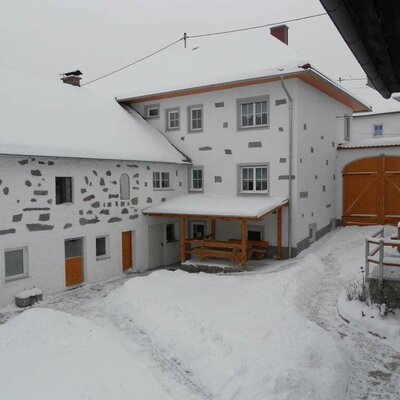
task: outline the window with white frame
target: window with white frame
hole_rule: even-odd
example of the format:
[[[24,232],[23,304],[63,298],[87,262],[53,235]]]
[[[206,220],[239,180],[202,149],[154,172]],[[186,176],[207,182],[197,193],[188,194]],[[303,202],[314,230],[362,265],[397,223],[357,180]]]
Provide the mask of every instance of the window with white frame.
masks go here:
[[[262,127],[267,127],[269,122],[268,109],[268,100],[267,96],[262,98],[252,99],[244,99],[238,101],[239,125],[239,129],[244,129]]]
[[[167,130],[176,130],[180,128],[180,112],[178,108],[176,109],[170,109],[166,111],[166,124]]]
[[[190,187],[191,191],[203,191],[203,168],[201,167],[193,167],[191,170],[191,178]]]
[[[109,236],[98,236],[100,237],[96,237],[96,259],[102,259],[109,258]]]
[[[6,250],[4,254],[5,258],[5,276],[6,280],[13,279],[26,276],[27,274],[27,248],[20,248],[14,249]]]
[[[120,178],[120,199],[123,200],[129,200],[130,198],[130,179],[128,174],[124,173],[123,173]]]
[[[350,118],[352,117],[348,116],[344,116],[344,139],[347,141],[351,140],[350,139]]]
[[[268,193],[268,165],[258,165],[254,166],[240,166],[240,193]]]
[[[154,118],[159,118],[159,104],[154,104],[152,105],[148,105],[144,107],[144,112],[145,118],[149,119]]]
[[[383,136],[383,124],[374,124],[373,127],[373,135],[376,136]]]
[[[153,172],[153,188],[156,189],[170,189],[170,184],[171,184],[170,180],[170,176],[169,172]]]
[[[203,129],[203,107],[201,106],[190,106],[189,109],[189,131],[191,132],[202,131]]]

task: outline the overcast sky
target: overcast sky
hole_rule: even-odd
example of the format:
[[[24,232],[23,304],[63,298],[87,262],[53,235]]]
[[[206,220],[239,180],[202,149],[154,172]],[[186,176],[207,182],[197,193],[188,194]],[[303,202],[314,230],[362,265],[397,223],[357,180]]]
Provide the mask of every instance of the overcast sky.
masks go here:
[[[85,81],[94,78],[130,62],[182,36],[184,32],[195,34],[263,24],[325,12],[318,0],[152,0],[0,0],[0,63],[12,68],[18,68],[51,78],[58,79],[58,74],[77,68],[83,71]],[[327,15],[317,18],[289,24],[289,44],[308,59],[317,69],[336,80],[340,77],[362,78],[366,76]],[[369,90],[363,88],[364,81],[355,81],[345,85],[354,89],[355,93],[380,108],[394,108]],[[400,103],[395,102],[399,109]]]

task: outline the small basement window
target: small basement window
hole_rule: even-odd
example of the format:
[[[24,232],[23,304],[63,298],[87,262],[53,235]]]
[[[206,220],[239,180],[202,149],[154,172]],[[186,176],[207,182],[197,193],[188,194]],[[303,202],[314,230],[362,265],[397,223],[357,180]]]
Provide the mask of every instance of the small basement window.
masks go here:
[[[383,135],[383,124],[376,124],[374,125],[373,126],[373,133],[374,137],[384,136]]]
[[[72,195],[72,177],[56,177],[55,179],[56,191],[56,204],[72,203],[73,200]]]
[[[97,260],[102,259],[109,258],[109,237],[107,236],[98,236],[100,237],[96,237],[96,258]]]
[[[314,223],[309,225],[309,243],[312,243],[316,241],[317,237],[317,225]]]
[[[173,224],[167,224],[166,227],[166,239],[167,243],[171,243],[175,242],[175,225]]]
[[[155,104],[153,105],[148,105],[144,107],[144,112],[146,120],[147,119],[154,119],[159,118],[159,104]]]
[[[23,277],[27,275],[27,252],[26,248],[20,248],[18,249],[6,250],[4,254],[5,254],[5,276],[6,280],[14,279],[19,277]]]
[[[169,172],[153,172],[153,188],[156,189],[170,189],[170,176]]]

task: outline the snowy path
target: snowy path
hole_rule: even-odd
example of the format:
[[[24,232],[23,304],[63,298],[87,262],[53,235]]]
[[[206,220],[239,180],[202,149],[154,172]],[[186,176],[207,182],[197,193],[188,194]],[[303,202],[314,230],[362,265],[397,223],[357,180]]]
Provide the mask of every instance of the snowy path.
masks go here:
[[[316,253],[326,265],[326,273],[319,291],[316,296],[315,302],[310,314],[310,318],[341,341],[351,357],[352,365],[352,374],[349,381],[347,400],[388,399],[400,399],[400,354],[385,344],[385,341],[359,331],[353,326],[348,324],[339,317],[336,307],[338,297],[343,289],[344,282],[340,277],[339,267],[340,263],[336,256],[337,252],[341,250],[345,252],[360,246],[360,237],[341,232],[345,236],[340,243],[341,248],[337,248],[337,242],[334,248],[329,246],[329,238],[326,245],[321,247]]]
[[[123,345],[133,358],[138,359],[148,368],[159,383],[174,400],[210,400],[214,398],[195,380],[190,371],[182,365],[172,356],[154,345],[145,333],[136,328],[132,322],[128,320],[124,321],[110,320],[104,311],[104,306],[102,299],[115,289],[119,287],[128,279],[135,275],[128,275],[123,277],[97,284],[85,286],[49,297],[36,306],[49,308],[65,312],[77,316],[84,317],[111,332]],[[14,307],[8,307],[0,316],[0,324],[5,322],[22,311]]]

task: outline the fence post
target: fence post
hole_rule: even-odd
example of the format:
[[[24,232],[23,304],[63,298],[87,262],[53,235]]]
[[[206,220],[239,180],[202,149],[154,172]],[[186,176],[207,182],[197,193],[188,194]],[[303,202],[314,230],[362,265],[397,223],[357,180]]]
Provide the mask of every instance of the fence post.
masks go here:
[[[379,284],[381,285],[383,282],[383,270],[384,252],[384,240],[382,237],[379,242]]]
[[[369,241],[367,237],[365,240],[365,276],[366,280],[368,279],[369,275],[369,263],[368,259],[369,255]]]

